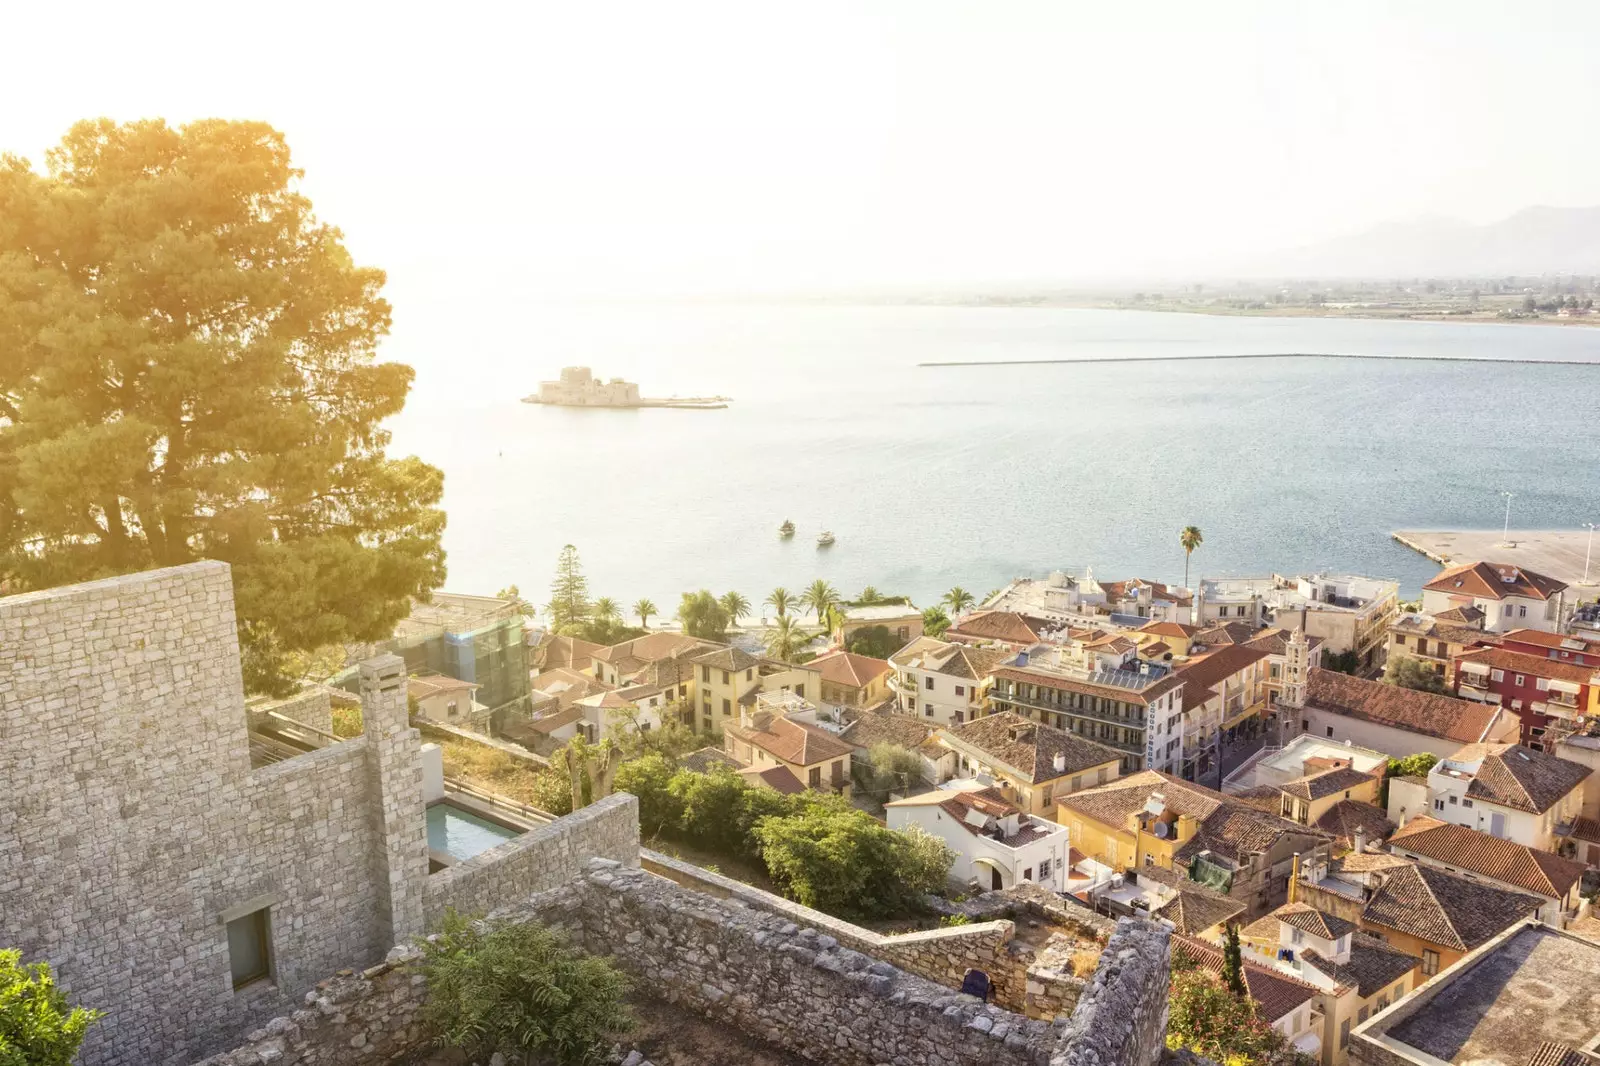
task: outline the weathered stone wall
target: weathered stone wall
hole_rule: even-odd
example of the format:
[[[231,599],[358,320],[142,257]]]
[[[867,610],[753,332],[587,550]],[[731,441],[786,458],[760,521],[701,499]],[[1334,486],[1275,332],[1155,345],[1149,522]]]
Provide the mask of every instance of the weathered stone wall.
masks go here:
[[[529,832],[495,848],[427,877],[424,922],[434,929],[449,908],[466,915],[485,914],[509,902],[565,884],[579,876],[590,858],[603,857],[636,866],[640,860],[636,798],[621,792]]]
[[[332,691],[324,686],[312,685],[282,699],[267,699],[251,700],[247,707],[251,726],[256,727],[271,721],[269,711],[326,733],[333,732],[332,711]]]
[[[959,989],[967,968],[980,968],[990,975],[996,1004],[1020,1011],[1025,1003],[1025,962],[1013,956],[1009,948],[1015,932],[1013,922],[1000,920],[921,932],[886,936],[782,898],[749,885],[653,851],[640,850],[643,868],[715,898],[731,899],[825,933],[846,947],[865,953],[950,988]]]
[[[1051,1061],[1051,1066],[1148,1066],[1157,1062],[1164,1052],[1168,1012],[1168,987],[1170,972],[1170,932],[1155,922],[1122,919],[1107,944],[1093,978],[1064,1027],[1061,1042]]]
[[[389,946],[375,917],[375,869],[382,825],[373,821],[367,737],[257,770],[251,770],[229,569],[208,562],[0,599],[0,900],[0,943],[51,963],[72,997],[108,1013],[91,1031],[80,1060],[86,1066],[188,1062],[297,1001],[312,982],[343,967],[375,963]],[[274,978],[233,990],[223,913],[232,907],[269,904]]]
[[[536,916],[579,928],[587,951],[615,956],[619,964],[670,1001],[811,1058],[842,1066],[884,1063],[991,1066],[1043,1066],[1056,1039],[1052,1027],[965,996],[840,943],[834,935],[750,907],[685,890],[640,869],[602,867],[530,907]]]

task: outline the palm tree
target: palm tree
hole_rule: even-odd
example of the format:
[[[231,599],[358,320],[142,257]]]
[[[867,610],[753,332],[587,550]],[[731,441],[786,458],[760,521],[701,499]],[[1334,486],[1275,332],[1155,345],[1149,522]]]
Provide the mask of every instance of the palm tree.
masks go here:
[[[794,605],[794,598],[784,587],[776,587],[764,602],[774,608],[777,617],[781,619],[785,617],[789,608]]]
[[[1193,551],[1203,543],[1203,536],[1201,531],[1197,526],[1191,525],[1185,527],[1180,533],[1180,543],[1186,553],[1184,586],[1188,587],[1189,573],[1189,561]]]
[[[796,651],[809,643],[814,635],[803,630],[794,617],[785,614],[778,617],[775,625],[767,634],[767,649],[776,658],[787,661],[792,658]]]
[[[948,591],[940,602],[948,606],[952,616],[958,616],[976,603],[975,598],[970,592],[959,586],[955,586]]]
[[[642,628],[648,628],[648,618],[659,613],[659,610],[653,602],[647,598],[642,598],[633,605],[633,611],[640,619]]]
[[[747,599],[741,594],[735,591],[729,591],[718,600],[727,613],[731,622],[736,625],[743,617],[750,615],[750,605]]]
[[[814,611],[820,624],[826,623],[830,610],[840,603],[840,597],[836,589],[820,577],[811,583],[799,599],[799,604]]]
[[[610,621],[620,617],[620,608],[616,601],[608,597],[600,597],[594,603],[592,609],[595,616],[603,621]]]
[[[868,586],[863,589],[858,598],[858,602],[864,605],[873,605],[879,603],[882,597],[874,586]]]

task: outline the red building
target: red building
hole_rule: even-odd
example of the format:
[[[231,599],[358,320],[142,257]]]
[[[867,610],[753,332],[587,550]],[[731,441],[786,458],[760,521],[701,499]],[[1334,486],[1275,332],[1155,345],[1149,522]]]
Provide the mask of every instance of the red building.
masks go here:
[[[1522,724],[1521,743],[1537,750],[1545,750],[1544,735],[1551,723],[1576,720],[1591,708],[1592,690],[1600,666],[1584,665],[1543,657],[1503,646],[1474,649],[1457,654],[1452,664],[1453,686],[1458,698],[1501,705],[1517,714]]]
[[[1501,646],[1510,650],[1522,652],[1565,663],[1600,667],[1600,642],[1566,634],[1552,633],[1529,629],[1518,629],[1501,636]]]

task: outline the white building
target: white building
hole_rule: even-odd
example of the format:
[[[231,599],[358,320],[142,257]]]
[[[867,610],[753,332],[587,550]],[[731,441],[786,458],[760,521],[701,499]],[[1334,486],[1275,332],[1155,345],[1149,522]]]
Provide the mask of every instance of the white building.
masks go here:
[[[1472,828],[1493,836],[1544,851],[1556,851],[1582,809],[1582,785],[1592,772],[1588,767],[1516,744],[1474,744],[1465,746],[1438,762],[1429,773],[1425,785],[1401,777],[1390,780],[1389,817],[1402,826],[1411,817],[1424,813],[1440,821]]]
[[[1287,684],[1278,709],[1287,730],[1341,742],[1346,741],[1399,758],[1427,752],[1444,759],[1465,744],[1513,741],[1520,735],[1521,721],[1508,709],[1400,687],[1323,669],[1311,669],[1302,700],[1291,699]]]
[[[1056,622],[1078,622],[1104,614],[1107,601],[1105,590],[1094,579],[1091,568],[1086,568],[1081,577],[1062,570],[1054,571],[1044,579],[1016,578],[980,605],[980,609],[1012,612]]]
[[[573,708],[579,710],[582,720],[578,725],[589,741],[595,742],[612,735],[613,731],[622,730],[645,732],[661,727],[660,713],[665,704],[663,690],[658,686],[635,686],[629,688],[607,691],[587,696],[575,701]]]
[[[1385,767],[1389,758],[1386,753],[1345,742],[1337,742],[1302,733],[1282,747],[1264,747],[1224,779],[1222,792],[1237,794],[1256,787],[1279,786],[1325,770],[1334,765],[1347,764],[1359,772],[1371,774]]]
[[[914,716],[928,724],[944,727],[962,724],[981,715],[985,707],[991,670],[1013,657],[1002,653],[921,636],[888,658],[893,674],[892,690],[899,713]]]
[[[975,884],[982,890],[1009,888],[1021,882],[1033,882],[1057,892],[1065,890],[1069,861],[1068,830],[1055,822],[1023,813],[994,787],[971,791],[940,789],[886,804],[887,826],[894,831],[915,826],[942,840],[957,856],[950,873],[951,882],[965,886]]]
[[[1489,632],[1507,632],[1521,628],[1552,632],[1560,631],[1564,610],[1564,594],[1568,586],[1562,582],[1512,564],[1480,561],[1446,569],[1423,586],[1422,607],[1424,614],[1435,615],[1460,607],[1476,607],[1484,613],[1483,628]]]
[[[1238,620],[1254,627],[1273,625],[1288,629],[1303,628],[1309,637],[1321,638],[1325,651],[1333,655],[1355,650],[1365,662],[1386,644],[1388,626],[1398,614],[1398,584],[1392,581],[1355,575],[1322,573],[1309,575],[1202,579],[1195,601],[1195,624],[1203,627]]]

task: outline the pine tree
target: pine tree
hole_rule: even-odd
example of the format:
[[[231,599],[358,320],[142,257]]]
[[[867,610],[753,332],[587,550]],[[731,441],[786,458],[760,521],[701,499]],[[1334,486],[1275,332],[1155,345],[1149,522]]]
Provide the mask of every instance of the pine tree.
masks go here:
[[[1240,997],[1248,997],[1248,991],[1244,980],[1242,968],[1242,955],[1238,930],[1235,925],[1227,925],[1223,969],[1224,983],[1233,994]]]
[[[587,582],[582,571],[577,550],[574,545],[568,544],[561,550],[551,588],[551,600],[547,608],[553,630],[560,632],[580,624],[588,618],[591,608],[588,598]]]

